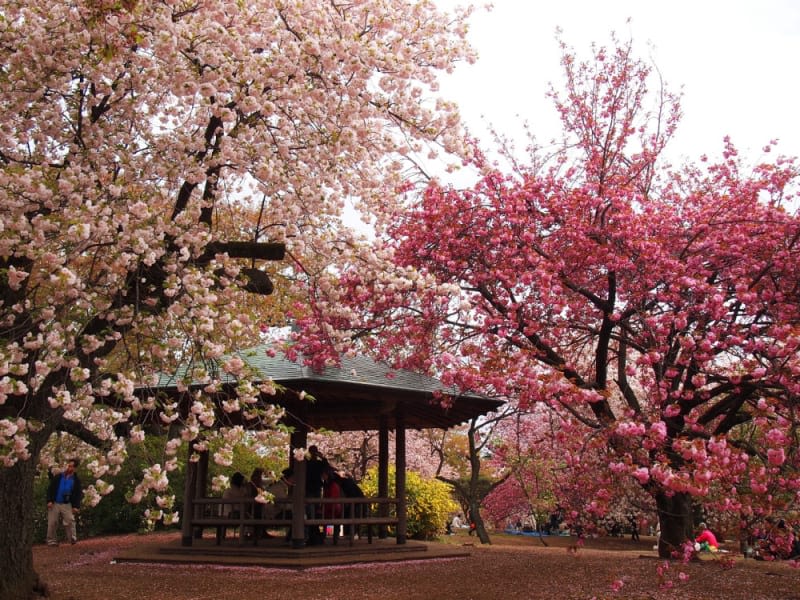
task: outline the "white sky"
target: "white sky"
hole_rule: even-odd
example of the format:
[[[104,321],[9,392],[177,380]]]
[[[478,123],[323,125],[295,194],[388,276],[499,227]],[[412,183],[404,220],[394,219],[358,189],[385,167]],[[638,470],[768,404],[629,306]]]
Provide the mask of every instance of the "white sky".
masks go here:
[[[555,38],[556,27],[563,29],[563,39],[583,59],[590,59],[590,44],[610,45],[609,33],[614,30],[620,40],[634,39],[634,51],[640,58],[651,56],[670,88],[677,91],[683,85],[683,117],[669,157],[676,161],[681,155],[694,160],[700,155],[719,156],[724,135],[729,135],[745,157],[754,162],[762,157],[761,147],[771,139],[779,139],[778,154],[800,156],[800,119],[798,113],[800,82],[800,0],[552,0],[495,0],[493,11],[478,10],[472,17],[469,39],[480,55],[476,65],[464,65],[442,82],[441,94],[458,102],[463,117],[473,134],[485,131],[484,118],[509,135],[515,134],[522,120],[528,120],[541,143],[557,135],[560,124],[550,101],[544,97],[550,81],[561,89],[560,53]],[[444,9],[467,2],[455,0],[435,0]]]

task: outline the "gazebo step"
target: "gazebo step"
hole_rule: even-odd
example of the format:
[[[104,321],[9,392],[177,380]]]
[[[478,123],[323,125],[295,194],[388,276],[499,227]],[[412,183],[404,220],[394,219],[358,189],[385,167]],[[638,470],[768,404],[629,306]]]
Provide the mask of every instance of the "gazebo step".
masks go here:
[[[175,544],[145,544],[128,550],[115,557],[115,561],[124,562],[167,563],[178,564],[213,564],[231,566],[248,566],[272,568],[304,569],[325,566],[376,562],[421,560],[464,557],[470,554],[469,549],[443,544],[409,541],[405,544],[397,544],[394,538],[375,541],[369,545],[366,540],[356,540],[353,546],[341,542],[335,546],[330,543],[298,549],[292,548],[282,539],[272,539],[259,546],[239,546],[237,540],[226,540],[225,544],[218,546],[211,540],[194,540],[193,546],[181,546],[178,539]]]

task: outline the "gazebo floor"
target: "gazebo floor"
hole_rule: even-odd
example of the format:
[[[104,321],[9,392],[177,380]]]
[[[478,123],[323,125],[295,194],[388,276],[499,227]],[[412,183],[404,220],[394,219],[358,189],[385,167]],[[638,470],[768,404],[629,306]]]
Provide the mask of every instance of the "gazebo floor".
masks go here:
[[[450,545],[409,540],[404,544],[397,544],[394,538],[381,539],[373,538],[371,545],[366,538],[354,540],[352,547],[347,538],[339,539],[335,546],[329,538],[324,545],[294,548],[282,538],[261,539],[256,547],[248,541],[241,545],[238,539],[229,538],[217,545],[213,536],[193,540],[192,546],[182,546],[179,536],[171,543],[145,543],[125,550],[113,559],[119,562],[136,562],[174,564],[208,564],[234,566],[254,566],[270,568],[301,569],[329,566],[379,562],[423,560],[466,557],[470,555],[469,549]]]

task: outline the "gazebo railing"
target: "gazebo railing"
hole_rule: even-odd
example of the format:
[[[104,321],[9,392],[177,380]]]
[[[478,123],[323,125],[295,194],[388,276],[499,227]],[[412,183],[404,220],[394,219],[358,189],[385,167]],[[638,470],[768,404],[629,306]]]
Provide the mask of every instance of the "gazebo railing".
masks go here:
[[[214,527],[217,533],[216,540],[220,545],[227,528],[239,528],[239,543],[243,545],[245,538],[243,533],[247,528],[255,532],[259,529],[274,528],[292,528],[293,520],[290,513],[294,501],[290,498],[277,498],[271,503],[260,503],[251,498],[245,499],[227,499],[215,497],[192,499],[192,512],[188,517],[194,530],[201,532],[203,528]],[[347,537],[352,546],[356,534],[360,532],[360,527],[366,527],[368,542],[372,543],[373,527],[383,528],[397,525],[397,498],[359,498],[344,497],[340,498],[306,498],[303,506],[304,510],[303,527],[334,526],[334,544],[338,539],[338,527],[347,525]],[[271,508],[270,512],[283,516],[268,518],[254,516],[256,507]],[[341,514],[337,516],[325,516],[325,505],[341,505]],[[231,516],[222,515],[225,506],[232,506]],[[253,544],[258,544],[258,535],[252,535]],[[276,512],[276,507],[283,507]]]

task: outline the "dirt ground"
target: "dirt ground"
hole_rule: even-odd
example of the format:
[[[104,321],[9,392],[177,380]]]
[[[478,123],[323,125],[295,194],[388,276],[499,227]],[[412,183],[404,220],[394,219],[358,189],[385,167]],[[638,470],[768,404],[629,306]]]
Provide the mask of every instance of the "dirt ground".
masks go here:
[[[638,543],[626,538],[602,538],[577,545],[574,537],[544,537],[547,547],[535,537],[494,534],[491,546],[480,545],[476,539],[460,532],[441,541],[470,549],[470,557],[294,570],[200,565],[158,565],[138,563],[116,563],[112,560],[122,549],[154,538],[134,535],[87,539],[74,546],[34,547],[34,561],[54,600],[216,600],[222,598],[272,600],[323,600],[395,599],[412,600],[568,599],[613,598],[648,599],[800,600],[800,568],[787,562],[763,562],[745,559],[733,550],[686,564],[658,559],[653,549],[654,538],[643,536]]]

